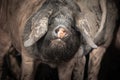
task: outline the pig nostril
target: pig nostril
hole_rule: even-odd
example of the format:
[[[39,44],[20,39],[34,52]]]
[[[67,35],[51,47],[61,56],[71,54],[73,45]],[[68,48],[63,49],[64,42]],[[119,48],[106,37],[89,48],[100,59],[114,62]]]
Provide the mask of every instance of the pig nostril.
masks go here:
[[[64,27],[58,26],[60,27],[55,28],[54,31],[54,36],[57,38],[62,38],[60,39],[67,37],[69,33],[67,29]]]

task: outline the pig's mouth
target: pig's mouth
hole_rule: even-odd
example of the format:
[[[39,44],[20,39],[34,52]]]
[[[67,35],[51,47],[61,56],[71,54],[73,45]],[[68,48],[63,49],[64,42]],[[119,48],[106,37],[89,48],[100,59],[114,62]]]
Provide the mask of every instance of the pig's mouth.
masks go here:
[[[62,39],[53,39],[55,40],[51,40],[50,45],[51,48],[57,48],[55,47],[59,48],[63,48],[67,45],[66,44]]]

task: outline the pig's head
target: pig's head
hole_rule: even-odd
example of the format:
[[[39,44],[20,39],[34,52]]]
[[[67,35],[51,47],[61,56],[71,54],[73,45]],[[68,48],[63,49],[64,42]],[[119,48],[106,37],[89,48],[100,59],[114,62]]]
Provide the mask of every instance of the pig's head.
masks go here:
[[[39,40],[37,44],[38,48],[40,51],[42,55],[45,59],[54,61],[56,62],[68,60],[72,58],[77,51],[80,45],[80,39],[79,35],[80,36],[79,32],[76,31],[75,28],[74,22],[72,17],[71,16],[70,14],[69,16],[70,12],[69,14],[67,9],[67,12],[66,9],[62,9],[62,10],[60,10],[51,16],[50,22],[49,22],[50,24],[48,26],[48,30],[46,34],[42,40],[41,38],[40,42]],[[66,11],[62,11],[64,10],[65,10]],[[40,45],[42,46],[39,46]]]
[[[76,4],[74,2],[72,3],[66,0],[62,0],[55,2],[57,0],[50,1],[48,0],[38,12],[33,15],[28,21],[25,28],[25,33],[24,37],[25,37],[24,41],[24,45],[25,47],[29,47],[35,44],[36,44],[38,52],[44,59],[49,61],[56,62],[66,61],[72,58],[74,55],[78,50],[83,39],[84,38],[88,44],[92,47],[96,47],[96,46],[83,27],[88,25],[84,22],[84,19],[82,23],[81,23],[78,21],[76,21],[78,17],[76,19],[76,15],[80,14],[80,10]],[[82,20],[81,16],[79,20],[82,21]],[[82,35],[82,40],[81,38]]]

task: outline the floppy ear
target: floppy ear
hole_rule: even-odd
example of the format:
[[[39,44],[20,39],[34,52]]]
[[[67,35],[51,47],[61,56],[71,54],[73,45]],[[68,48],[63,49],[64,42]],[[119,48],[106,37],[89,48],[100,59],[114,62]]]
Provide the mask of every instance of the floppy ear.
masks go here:
[[[41,10],[36,13],[28,20],[31,25],[30,24],[31,28],[30,33],[29,32],[28,39],[24,41],[24,46],[27,47],[31,46],[32,45],[42,37],[44,36],[48,29],[48,23],[49,17],[52,13],[52,9],[47,7],[48,8],[45,8]],[[29,27],[28,25],[27,27]]]
[[[79,12],[77,16],[75,17],[76,21],[76,25],[78,29],[86,41],[88,45],[92,47],[93,48],[97,48],[97,45],[95,43],[99,41],[100,37],[103,33],[102,32],[105,26],[106,19],[107,13],[106,0],[100,0],[99,2],[101,9],[102,13],[101,20],[99,24],[100,24],[100,26],[95,34],[96,35],[92,38],[88,30],[89,28],[93,28],[91,27],[93,26],[89,25],[88,19],[84,17],[86,16],[83,14],[81,13],[83,12]]]
[[[87,20],[84,16],[84,14],[79,13],[78,17],[77,15],[76,18],[76,26],[78,30],[82,35],[85,40],[89,46],[93,48],[97,48],[97,46],[94,42],[92,38],[88,32],[87,29],[91,27],[90,26]]]

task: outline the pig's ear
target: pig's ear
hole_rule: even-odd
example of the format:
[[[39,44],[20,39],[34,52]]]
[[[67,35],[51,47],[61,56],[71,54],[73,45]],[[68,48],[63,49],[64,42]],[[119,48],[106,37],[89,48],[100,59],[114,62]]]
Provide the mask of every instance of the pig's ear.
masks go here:
[[[107,13],[106,0],[100,0],[99,3],[101,8],[102,14],[101,19],[100,26],[94,37],[95,38],[92,38],[87,29],[89,29],[91,27],[88,22],[87,18],[85,18],[84,13],[83,15],[80,11],[78,14],[76,18],[75,17],[76,21],[76,26],[77,28],[80,32],[86,41],[88,45],[92,47],[93,48],[97,48],[97,44],[96,46],[95,42],[98,42],[99,38],[102,34],[102,32],[105,26],[106,19]]]
[[[44,36],[48,29],[48,22],[49,18],[52,13],[52,9],[48,8],[44,9],[39,11],[30,18],[30,20],[28,20],[31,25],[30,27],[31,29],[28,36],[27,40],[24,40],[24,46],[27,47],[31,46],[32,45],[42,37]],[[27,27],[29,27],[28,25]]]
[[[87,19],[84,17],[84,14],[79,14],[76,18],[76,26],[78,30],[82,35],[85,40],[89,46],[93,48],[97,48],[97,46],[94,42],[91,36],[87,30],[89,27],[90,29],[90,26]]]

